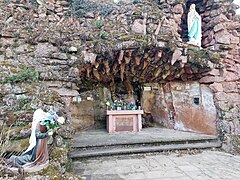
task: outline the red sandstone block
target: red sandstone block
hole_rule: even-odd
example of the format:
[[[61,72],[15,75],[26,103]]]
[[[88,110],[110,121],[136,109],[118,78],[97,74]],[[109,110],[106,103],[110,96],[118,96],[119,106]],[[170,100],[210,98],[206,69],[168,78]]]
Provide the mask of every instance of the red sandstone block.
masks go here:
[[[198,81],[201,83],[208,83],[219,82],[223,82],[224,80],[224,78],[223,77],[215,76],[206,76],[202,78]]]
[[[228,32],[224,30],[222,31],[220,31],[215,34],[215,38],[217,43],[224,44],[230,44],[230,40],[231,34]]]
[[[231,43],[236,44],[240,43],[239,42],[239,37],[231,36],[230,41],[231,39]]]
[[[217,24],[214,28],[214,32],[218,32],[218,31],[226,29],[224,28],[226,27],[222,24]]]
[[[61,7],[58,8],[54,10],[57,12],[57,13],[62,12],[63,8]]]
[[[224,77],[226,81],[236,81],[240,79],[240,78],[237,73],[230,72],[226,70],[224,70],[223,77]]]
[[[237,93],[229,93],[221,92],[217,92],[215,95],[216,100],[218,101],[222,101],[235,102],[240,102],[240,95]]]
[[[223,91],[227,93],[232,92],[236,92],[237,94],[238,90],[236,82],[224,82],[223,84],[222,82]]]
[[[209,86],[212,91],[215,92],[223,92],[223,87],[221,83],[214,83]]]

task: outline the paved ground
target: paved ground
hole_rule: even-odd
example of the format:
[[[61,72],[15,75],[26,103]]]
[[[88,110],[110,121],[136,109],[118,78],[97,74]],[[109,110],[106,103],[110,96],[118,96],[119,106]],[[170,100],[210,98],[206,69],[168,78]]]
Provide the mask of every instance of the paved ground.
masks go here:
[[[138,132],[120,132],[109,134],[105,129],[97,130],[85,131],[77,133],[76,134],[72,142],[72,146],[75,147],[81,147],[90,146],[95,145],[93,146],[99,145],[124,144],[141,143],[145,142],[168,141],[190,140],[214,139],[218,137],[211,135],[200,134],[191,132],[187,132],[179,131],[173,129],[157,128],[143,128],[142,131]]]
[[[192,155],[180,153],[160,154],[135,155],[123,156],[103,157],[95,159],[84,160],[76,162],[74,162],[75,170],[76,174],[81,176],[88,180],[118,180],[122,179],[131,180],[149,180],[153,179],[164,180],[220,180],[218,179],[227,180],[240,180],[240,156],[236,156],[222,152],[208,150],[210,151],[205,151]]]

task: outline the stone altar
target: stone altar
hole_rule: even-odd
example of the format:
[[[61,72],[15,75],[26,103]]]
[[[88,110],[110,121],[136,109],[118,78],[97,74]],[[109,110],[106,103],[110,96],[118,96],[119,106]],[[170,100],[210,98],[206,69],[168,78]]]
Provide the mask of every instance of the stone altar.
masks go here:
[[[130,131],[139,132],[142,128],[142,118],[143,110],[108,110],[106,111],[107,119],[107,131],[110,133],[117,132]]]

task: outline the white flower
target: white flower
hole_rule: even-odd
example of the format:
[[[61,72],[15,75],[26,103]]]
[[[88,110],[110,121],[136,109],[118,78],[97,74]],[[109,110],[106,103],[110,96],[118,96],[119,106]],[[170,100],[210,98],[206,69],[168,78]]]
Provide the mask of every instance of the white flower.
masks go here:
[[[59,117],[57,120],[58,123],[63,124],[65,123],[65,121],[64,117]]]

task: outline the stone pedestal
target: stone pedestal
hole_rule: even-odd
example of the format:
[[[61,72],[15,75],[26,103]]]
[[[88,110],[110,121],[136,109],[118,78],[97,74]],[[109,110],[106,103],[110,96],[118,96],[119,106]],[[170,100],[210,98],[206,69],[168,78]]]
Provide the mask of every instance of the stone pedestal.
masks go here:
[[[115,111],[116,110],[109,111],[108,109],[106,113],[107,117],[107,130],[109,133],[127,131],[133,131],[137,132],[141,130],[142,128],[142,118],[143,110],[127,110]]]

